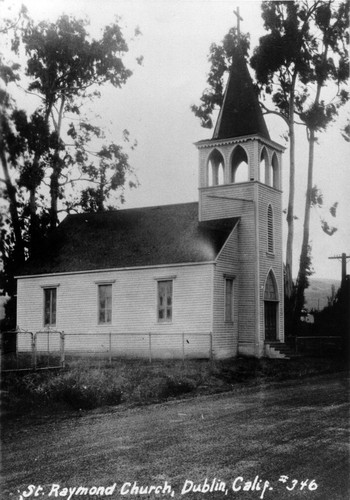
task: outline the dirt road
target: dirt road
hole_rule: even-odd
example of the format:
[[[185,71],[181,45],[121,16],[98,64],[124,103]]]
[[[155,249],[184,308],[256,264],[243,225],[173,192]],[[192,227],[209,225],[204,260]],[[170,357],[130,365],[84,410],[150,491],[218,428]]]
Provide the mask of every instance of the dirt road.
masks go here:
[[[150,498],[218,499],[231,498],[242,500],[266,498],[271,499],[344,500],[349,498],[349,381],[344,373],[312,378],[300,382],[245,388],[229,393],[130,409],[114,409],[108,412],[94,412],[55,421],[51,419],[25,426],[15,421],[3,428],[2,464],[4,481],[1,499],[38,498],[82,499],[103,498],[119,499]]]

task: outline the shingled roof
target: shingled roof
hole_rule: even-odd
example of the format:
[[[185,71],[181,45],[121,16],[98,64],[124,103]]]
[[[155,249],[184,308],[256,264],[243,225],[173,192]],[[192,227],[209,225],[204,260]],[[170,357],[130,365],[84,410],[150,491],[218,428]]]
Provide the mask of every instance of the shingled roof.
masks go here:
[[[269,134],[258,100],[247,66],[246,62],[240,48],[237,48],[232,58],[232,64],[223,102],[213,134],[213,139],[224,139],[258,134],[267,139],[270,139]]]
[[[60,224],[50,239],[41,256],[27,262],[19,275],[31,275],[51,273],[70,272],[104,269],[214,261],[239,218],[231,218],[206,222],[198,222],[198,203],[181,204],[103,212],[104,213],[70,215]]]

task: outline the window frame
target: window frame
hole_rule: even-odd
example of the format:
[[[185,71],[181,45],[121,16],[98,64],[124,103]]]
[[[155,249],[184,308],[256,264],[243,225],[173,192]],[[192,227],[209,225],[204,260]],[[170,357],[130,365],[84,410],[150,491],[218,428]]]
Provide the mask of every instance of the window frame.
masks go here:
[[[107,281],[105,282],[96,282],[97,286],[97,322],[99,326],[108,326],[112,324],[113,316],[113,282]],[[103,287],[109,287],[110,291],[110,295],[109,300],[110,298],[109,310],[106,306],[104,309],[104,319],[105,320],[101,321],[101,297],[100,292]],[[108,311],[110,311],[110,317],[108,321]],[[107,314],[107,320],[105,319]]]
[[[157,323],[164,324],[170,324],[173,322],[174,312],[174,277],[166,277],[162,278],[156,278],[157,284],[157,312],[156,310],[157,318]],[[160,317],[160,285],[163,283],[171,283],[171,291],[170,318],[167,317],[167,309],[170,307],[167,303],[168,296],[166,296],[166,303],[162,306],[162,310],[166,312],[163,318]]]
[[[43,324],[44,328],[56,327],[57,323],[57,289],[59,285],[55,284],[56,285],[52,285],[42,286],[43,290]],[[47,313],[47,302],[49,307],[48,316],[49,314],[49,322],[46,321]],[[50,294],[47,301],[47,295],[48,291]],[[54,295],[54,301],[52,300]]]
[[[274,255],[274,218],[273,209],[271,203],[269,203],[267,210],[267,253],[271,255]]]
[[[234,286],[235,276],[231,275],[224,275],[224,322],[232,324],[234,321]],[[228,283],[231,283],[230,296],[228,294]]]

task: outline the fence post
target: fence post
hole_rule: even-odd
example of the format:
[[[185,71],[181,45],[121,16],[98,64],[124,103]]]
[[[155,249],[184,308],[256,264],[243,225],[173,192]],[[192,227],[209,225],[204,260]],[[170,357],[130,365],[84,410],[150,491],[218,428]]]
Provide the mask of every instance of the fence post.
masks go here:
[[[149,361],[151,364],[152,360],[152,352],[151,337],[151,332],[149,332]]]
[[[64,343],[65,337],[63,330],[61,333],[60,331],[60,355],[61,367],[64,368],[65,366],[65,347]]]
[[[210,337],[210,348],[209,346],[210,351],[209,353],[210,361],[212,361],[213,357],[213,344],[212,333],[211,331],[209,335]]]
[[[50,331],[48,331],[47,334],[47,353],[48,351],[47,364],[49,368],[50,365]]]
[[[32,336],[32,366],[35,371],[36,369],[37,361],[36,344],[36,333],[32,332],[30,332]]]
[[[184,332],[182,332],[182,359],[184,365],[185,359],[185,345]]]
[[[17,370],[19,365],[18,348],[18,333],[19,333],[17,329],[17,327],[15,333],[16,337],[15,338],[16,352],[15,357],[16,355],[16,364]]]
[[[109,333],[109,363],[111,366],[112,362],[112,335],[110,331]]]

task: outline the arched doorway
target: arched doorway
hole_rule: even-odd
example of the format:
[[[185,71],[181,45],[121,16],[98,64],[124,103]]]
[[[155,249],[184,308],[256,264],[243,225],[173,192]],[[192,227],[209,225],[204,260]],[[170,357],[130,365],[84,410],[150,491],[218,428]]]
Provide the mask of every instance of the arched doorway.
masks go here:
[[[278,326],[278,307],[279,303],[278,296],[278,292],[276,282],[274,275],[272,271],[270,271],[265,284],[264,299],[265,340],[273,341],[277,340]]]

